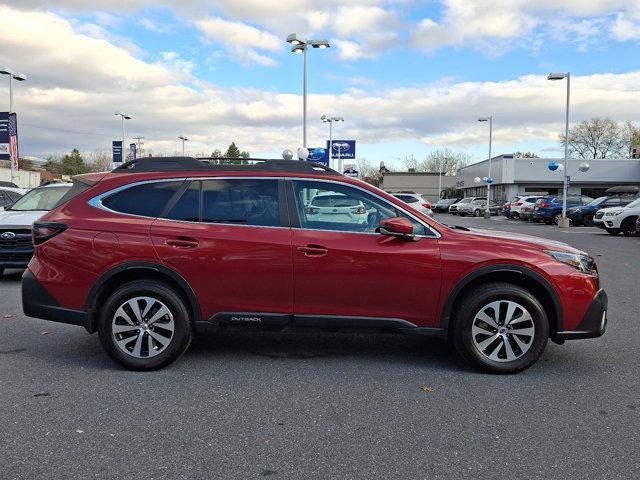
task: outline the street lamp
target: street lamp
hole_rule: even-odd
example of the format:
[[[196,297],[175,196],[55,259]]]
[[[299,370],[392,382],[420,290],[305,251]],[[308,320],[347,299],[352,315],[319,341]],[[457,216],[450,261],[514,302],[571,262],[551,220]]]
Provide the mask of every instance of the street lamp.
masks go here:
[[[330,47],[329,41],[325,39],[315,40],[307,40],[298,36],[297,34],[293,33],[287,37],[286,41],[292,45],[291,52],[300,54],[301,52],[304,56],[303,67],[303,148],[307,148],[307,129],[306,125],[307,109],[307,51],[309,45],[315,48],[325,49]]]
[[[332,137],[332,127],[334,122],[344,122],[344,117],[329,117],[325,115],[321,115],[321,120],[325,123],[329,123],[330,130],[329,153],[329,167],[334,168],[333,163],[333,151],[332,146],[333,148]],[[341,173],[342,170],[341,167],[341,160],[339,157],[338,162],[339,165],[338,169]]]
[[[565,137],[564,171],[563,186],[563,198],[562,217],[558,224],[559,227],[564,228],[569,227],[569,220],[566,215],[567,205],[568,183],[568,141],[569,119],[570,93],[570,72],[564,73],[550,73],[548,76],[548,80],[555,81],[561,80],[566,78],[567,82],[566,108]]]
[[[491,173],[492,151],[492,115],[487,117],[482,117],[478,118],[478,122],[489,122],[489,145],[488,168],[488,174],[487,179],[491,180]],[[487,198],[486,209],[484,213],[484,218],[489,219],[491,216],[490,208],[491,194],[491,181],[487,181]]]
[[[129,120],[133,118],[132,117],[120,111],[114,113],[115,116],[119,116],[121,117],[122,125],[122,147],[123,155],[124,157],[125,139],[125,120]]]
[[[185,154],[185,142],[189,140],[188,139],[186,136],[182,135],[178,136],[178,137],[182,142],[182,151],[183,157]]]
[[[9,76],[9,93],[10,91],[9,100],[9,113],[13,113],[13,91],[12,82],[13,80],[20,81],[24,81],[27,79],[26,75],[12,71],[12,70],[6,67],[2,67],[0,70],[0,74],[7,75]]]

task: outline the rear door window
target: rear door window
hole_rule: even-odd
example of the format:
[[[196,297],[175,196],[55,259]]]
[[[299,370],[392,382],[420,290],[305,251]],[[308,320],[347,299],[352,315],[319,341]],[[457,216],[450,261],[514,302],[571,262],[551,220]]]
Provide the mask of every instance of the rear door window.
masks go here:
[[[166,182],[155,182],[132,186],[109,196],[101,202],[107,208],[114,211],[127,214],[154,218],[158,217],[168,203],[178,191],[184,181],[168,181]]]
[[[193,222],[200,222],[201,187],[201,181],[193,181],[164,218],[175,220]]]
[[[269,226],[274,227],[281,226],[280,215],[280,205],[278,191],[278,181],[274,179],[217,179],[202,181],[202,207],[201,222],[259,226]]]

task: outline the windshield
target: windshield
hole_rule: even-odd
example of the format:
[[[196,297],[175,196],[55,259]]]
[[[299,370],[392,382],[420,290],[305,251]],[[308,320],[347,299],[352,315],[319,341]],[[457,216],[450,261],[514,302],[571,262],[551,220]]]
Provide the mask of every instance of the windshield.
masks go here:
[[[66,186],[55,187],[37,188],[30,191],[13,204],[9,210],[16,211],[50,211],[58,201],[69,189],[71,185]]]
[[[346,207],[359,206],[360,202],[356,199],[352,198],[349,198],[344,195],[324,195],[320,196],[315,196],[310,204],[317,207]]]
[[[605,197],[600,197],[595,199],[586,205],[589,206],[597,206],[608,198],[609,197],[603,196]]]
[[[626,208],[634,208],[640,206],[640,198],[638,198],[626,206]]]
[[[466,197],[459,201],[461,202],[458,203],[470,203],[473,199],[473,197]]]

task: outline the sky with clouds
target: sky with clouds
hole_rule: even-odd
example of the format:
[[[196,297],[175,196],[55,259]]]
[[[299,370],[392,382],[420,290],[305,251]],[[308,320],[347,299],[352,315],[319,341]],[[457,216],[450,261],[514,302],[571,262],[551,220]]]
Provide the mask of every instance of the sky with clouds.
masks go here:
[[[284,148],[296,149],[302,142],[302,57],[291,53],[285,37],[293,31],[308,38],[328,38],[332,48],[309,51],[309,146],[320,146],[328,139],[328,128],[319,120],[322,114],[344,116],[345,122],[336,126],[336,137],[358,140],[358,156],[399,166],[401,157],[412,154],[420,158],[433,149],[445,147],[464,151],[477,161],[486,156],[487,126],[476,121],[478,116],[494,115],[494,153],[531,150],[543,156],[559,156],[558,133],[564,126],[565,85],[545,80],[550,71],[572,71],[572,122],[600,115],[640,123],[640,0],[277,0],[58,0],[0,0],[0,63],[28,75],[28,80],[14,86],[14,106],[18,113],[22,155],[43,156],[76,148],[109,150],[111,140],[120,138],[120,122],[112,113],[121,109],[134,117],[127,125],[127,136],[145,136],[145,146],[154,152],[173,153],[181,148],[177,136],[189,136],[187,150],[192,154],[224,150],[232,140],[255,156],[277,157]],[[0,102],[8,102],[7,76],[0,79]]]

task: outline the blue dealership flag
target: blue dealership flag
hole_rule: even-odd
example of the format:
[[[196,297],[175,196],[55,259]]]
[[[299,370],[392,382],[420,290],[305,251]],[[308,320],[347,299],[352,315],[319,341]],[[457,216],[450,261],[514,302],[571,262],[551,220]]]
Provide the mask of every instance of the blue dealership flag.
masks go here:
[[[122,145],[122,141],[113,141],[112,144],[112,151],[113,163],[122,163],[123,159]]]

